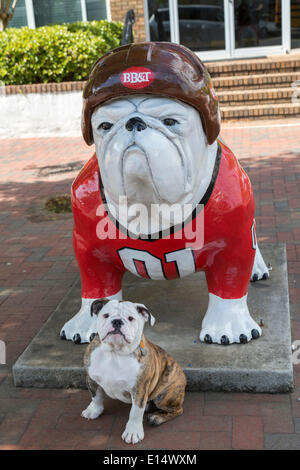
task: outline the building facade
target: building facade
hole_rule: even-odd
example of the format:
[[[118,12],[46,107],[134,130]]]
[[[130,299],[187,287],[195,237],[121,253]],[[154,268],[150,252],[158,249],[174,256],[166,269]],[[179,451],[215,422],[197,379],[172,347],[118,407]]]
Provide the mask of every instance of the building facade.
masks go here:
[[[124,21],[126,13],[129,9],[134,9],[136,20],[134,27],[135,38],[137,42],[146,40],[161,41],[170,41],[183,44],[193,50],[205,60],[218,60],[236,58],[258,57],[285,53],[300,52],[300,0],[161,0],[19,0],[11,26],[18,27],[26,25],[32,28],[46,24],[84,20],[103,19]]]

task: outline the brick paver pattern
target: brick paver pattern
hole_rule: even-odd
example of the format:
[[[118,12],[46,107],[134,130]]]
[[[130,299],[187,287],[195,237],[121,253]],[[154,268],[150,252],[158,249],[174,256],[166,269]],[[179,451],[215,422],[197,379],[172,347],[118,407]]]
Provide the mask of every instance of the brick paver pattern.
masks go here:
[[[40,215],[40,208],[48,197],[69,192],[71,183],[83,163],[89,158],[93,149],[85,146],[81,138],[44,138],[44,139],[0,140],[0,338],[7,344],[7,365],[0,365],[0,449],[130,449],[120,438],[129,413],[129,406],[116,401],[108,400],[106,410],[102,417],[94,421],[87,421],[79,415],[89,402],[89,393],[84,390],[15,389],[12,381],[11,366],[36,334],[79,275],[72,247],[72,216],[50,219]],[[295,390],[293,394],[274,395],[237,393],[186,393],[183,416],[160,427],[153,428],[145,424],[145,440],[135,447],[144,449],[300,449],[300,364],[294,367],[295,377]],[[259,242],[275,244],[284,241],[287,247],[289,282],[293,340],[300,340],[300,130],[300,126],[264,128],[237,128],[235,123],[223,130],[222,136],[238,157],[251,179],[256,197],[256,217]]]

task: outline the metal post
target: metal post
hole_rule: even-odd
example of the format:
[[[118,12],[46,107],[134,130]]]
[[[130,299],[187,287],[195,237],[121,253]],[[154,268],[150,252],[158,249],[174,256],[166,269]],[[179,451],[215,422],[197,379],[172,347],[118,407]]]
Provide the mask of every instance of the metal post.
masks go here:
[[[282,0],[282,32],[283,44],[285,51],[286,52],[290,52],[291,48],[291,0]]]
[[[86,22],[87,20],[87,13],[86,4],[86,0],[81,0],[81,5],[82,17],[82,21]]]
[[[112,21],[111,12],[110,0],[105,0],[106,6],[106,13],[107,19],[108,21]]]
[[[169,0],[169,8],[170,26],[170,30],[171,42],[180,43],[179,21],[178,10],[178,1],[176,0]]]
[[[132,9],[127,11],[126,15],[124,28],[123,30],[122,45],[125,45],[133,42],[133,34],[132,27],[135,22],[135,18],[134,9],[133,11]]]
[[[25,0],[25,4],[27,20],[28,27],[35,30],[36,26],[34,12],[33,4],[33,0]]]

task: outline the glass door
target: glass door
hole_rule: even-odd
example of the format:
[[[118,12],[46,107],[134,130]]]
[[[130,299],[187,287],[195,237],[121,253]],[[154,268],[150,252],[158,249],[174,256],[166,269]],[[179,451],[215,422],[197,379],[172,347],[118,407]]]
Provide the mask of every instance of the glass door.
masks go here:
[[[232,0],[230,3],[231,29],[233,49],[232,54],[233,57],[248,57],[263,56],[276,53],[280,54],[285,52],[283,35],[284,17],[286,10],[282,0]]]
[[[179,43],[189,48],[194,51],[204,60],[214,60],[230,57],[230,32],[228,0],[158,0],[154,1],[148,0],[146,3],[146,17],[148,17],[148,26],[147,39],[157,41],[171,41]]]
[[[147,40],[158,41],[170,41],[179,43],[193,50],[202,60],[210,61],[234,58],[262,57],[274,54],[282,54],[294,47],[300,47],[300,0],[145,0],[145,11],[147,34]]]
[[[225,24],[226,18],[224,0],[178,0],[179,39],[181,44],[198,53],[203,57],[205,51],[210,57],[214,51],[217,56],[225,55],[227,50],[226,37],[226,29]]]

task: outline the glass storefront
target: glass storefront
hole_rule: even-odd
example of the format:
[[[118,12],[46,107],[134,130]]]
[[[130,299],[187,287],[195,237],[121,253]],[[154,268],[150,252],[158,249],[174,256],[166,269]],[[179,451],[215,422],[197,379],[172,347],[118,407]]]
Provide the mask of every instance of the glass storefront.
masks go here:
[[[256,47],[262,47],[273,46],[282,44],[282,38],[281,1],[275,0],[235,0],[234,4],[235,26],[235,48]]]
[[[300,0],[171,0],[145,0],[148,8],[149,18],[147,26],[147,39],[157,41],[173,41],[184,45],[197,52],[201,53],[201,57],[207,60],[217,60],[221,59],[266,56],[273,54],[282,54],[291,49],[300,48]]]
[[[300,48],[300,0],[291,0],[291,47],[294,48]]]

